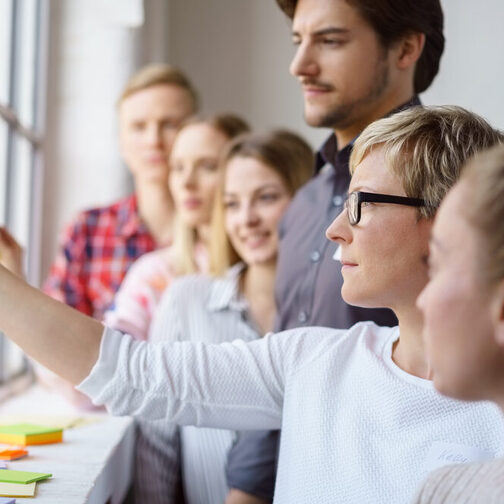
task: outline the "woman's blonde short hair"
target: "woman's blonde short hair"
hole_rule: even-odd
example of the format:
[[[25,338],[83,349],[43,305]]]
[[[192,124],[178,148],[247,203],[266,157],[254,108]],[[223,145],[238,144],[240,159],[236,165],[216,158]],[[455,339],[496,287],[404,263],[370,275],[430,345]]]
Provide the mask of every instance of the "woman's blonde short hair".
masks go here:
[[[145,89],[158,85],[170,85],[177,86],[188,92],[192,105],[193,113],[197,111],[199,107],[199,100],[197,92],[188,78],[183,72],[175,67],[168,64],[151,64],[142,68],[130,77],[122,91],[118,101],[119,106],[125,99],[134,94]]]
[[[174,236],[172,246],[176,275],[185,275],[198,272],[198,267],[195,260],[195,249],[197,241],[196,231],[183,222],[177,215],[175,215],[174,230]],[[233,114],[221,114],[208,117],[192,117],[183,122],[177,133],[192,125],[204,124],[221,133],[230,140],[239,135],[249,131],[249,125],[241,118]]]
[[[239,157],[244,158],[254,158],[265,164],[280,176],[291,196],[313,175],[314,156],[312,148],[304,139],[295,133],[284,129],[277,129],[265,134],[244,134],[233,140],[225,151],[220,163],[220,186],[215,200],[211,223],[210,254],[210,272],[215,275],[223,275],[229,267],[241,259],[233,248],[227,236],[225,228],[225,211],[223,198],[226,167],[231,160]]]
[[[482,265],[482,278],[486,281],[487,285],[492,286],[504,279],[504,143],[489,150],[476,155],[466,165],[463,172],[462,178],[470,183],[471,191],[470,199],[463,210],[469,221],[477,229],[483,240],[481,251]]]
[[[406,196],[425,199],[426,206],[419,209],[420,216],[428,218],[433,217],[444,196],[458,178],[462,167],[466,160],[476,153],[502,141],[502,134],[481,117],[463,108],[455,106],[439,106],[435,107],[414,107],[377,121],[369,125],[356,140],[350,159],[350,169],[353,174],[357,165],[375,148],[383,148],[387,166],[401,179]]]

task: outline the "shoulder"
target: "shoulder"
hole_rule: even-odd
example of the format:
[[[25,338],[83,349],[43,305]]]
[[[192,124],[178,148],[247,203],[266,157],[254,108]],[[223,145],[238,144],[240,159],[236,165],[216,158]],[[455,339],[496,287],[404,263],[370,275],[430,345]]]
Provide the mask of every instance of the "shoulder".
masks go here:
[[[281,232],[283,227],[288,226],[292,223],[294,227],[299,218],[308,219],[315,214],[320,215],[324,213],[327,202],[322,200],[326,199],[327,187],[333,185],[334,171],[332,170],[320,172],[313,177],[298,190],[294,196],[290,204],[281,221]]]
[[[122,211],[128,209],[132,209],[132,210],[136,208],[135,195],[131,195],[120,199],[108,205],[99,206],[91,207],[82,211],[77,215],[80,217],[91,216],[95,216],[118,215]]]
[[[463,502],[500,502],[494,498],[504,495],[504,459],[500,458],[491,461],[450,465],[442,467],[430,473],[418,491],[413,503],[418,504],[431,504],[445,502],[453,502],[455,498],[465,496],[468,500]],[[471,496],[477,496],[478,500],[470,500]]]
[[[135,288],[143,288],[149,286],[162,291],[172,282],[176,275],[170,257],[171,246],[145,253],[133,262],[129,269],[123,282],[123,285],[128,285]]]
[[[75,217],[69,223],[68,228],[85,227],[92,228],[104,220],[113,219],[111,220],[116,221],[119,215],[125,212],[133,212],[136,207],[135,198],[132,194],[130,196],[120,199],[109,205],[99,206],[88,208],[77,213]]]
[[[212,290],[216,284],[221,279],[204,274],[193,274],[177,278],[173,281],[167,294],[174,296],[181,300],[190,299],[192,303],[196,301],[207,301],[211,295]]]
[[[285,331],[272,335],[274,345],[279,347],[279,351],[283,353],[296,369],[300,369],[307,365],[311,365],[319,359],[335,359],[339,361],[346,362],[353,354],[370,352],[374,354],[379,354],[385,344],[394,334],[397,328],[381,327],[372,322],[360,322],[348,329],[336,329],[324,327],[314,327],[298,328]]]
[[[132,265],[130,269],[139,272],[149,272],[167,268],[172,270],[172,259],[171,254],[172,248],[170,246],[148,252],[139,257]]]

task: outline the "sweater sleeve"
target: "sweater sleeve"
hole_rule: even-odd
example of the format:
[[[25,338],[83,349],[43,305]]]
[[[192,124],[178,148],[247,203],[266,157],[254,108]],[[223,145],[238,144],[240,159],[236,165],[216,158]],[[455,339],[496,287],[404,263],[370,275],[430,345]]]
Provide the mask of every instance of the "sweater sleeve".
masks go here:
[[[238,339],[232,343],[210,344],[183,342],[161,343],[157,344],[135,341],[129,336],[106,328],[103,334],[99,357],[90,374],[77,388],[89,396],[95,404],[105,405],[113,415],[131,415],[150,420],[165,419],[178,424],[233,429],[279,429],[281,422],[285,372],[283,360],[285,344],[290,334],[269,335],[262,339],[247,343]]]

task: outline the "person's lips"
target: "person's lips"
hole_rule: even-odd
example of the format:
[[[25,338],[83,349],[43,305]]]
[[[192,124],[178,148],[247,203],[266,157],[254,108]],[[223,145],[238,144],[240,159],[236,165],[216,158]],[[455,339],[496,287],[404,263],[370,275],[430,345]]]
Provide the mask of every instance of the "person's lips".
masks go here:
[[[345,270],[349,270],[358,266],[358,264],[348,260],[344,259],[342,259],[341,262],[342,267],[342,271]]]
[[[150,163],[154,164],[161,163],[166,163],[167,161],[166,155],[163,153],[154,153],[147,155],[145,159]]]
[[[269,236],[269,232],[260,232],[241,237],[241,240],[247,248],[252,249],[256,249],[262,247],[267,241]]]
[[[329,85],[314,81],[303,81],[301,83],[303,91],[306,96],[314,97],[322,95],[332,91],[333,87]]]
[[[186,209],[193,210],[198,208],[202,205],[202,201],[198,198],[185,198],[187,199],[183,200],[183,205]]]

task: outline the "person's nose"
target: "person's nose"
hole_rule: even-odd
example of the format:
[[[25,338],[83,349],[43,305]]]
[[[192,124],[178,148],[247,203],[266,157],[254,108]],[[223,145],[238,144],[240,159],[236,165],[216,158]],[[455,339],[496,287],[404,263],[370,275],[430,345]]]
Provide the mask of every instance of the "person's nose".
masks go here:
[[[298,46],[289,68],[291,75],[298,77],[314,77],[318,75],[319,71],[319,66],[316,60],[313,47],[307,43],[301,42]]]
[[[242,205],[240,216],[240,221],[243,226],[250,227],[254,227],[258,224],[260,220],[259,215],[253,203],[251,202],[247,202]]]
[[[154,123],[150,123],[147,128],[145,137],[146,143],[150,146],[156,147],[162,145],[162,131],[160,125]]]
[[[333,221],[329,226],[326,231],[326,237],[331,241],[339,243],[350,243],[352,240],[352,230],[350,224],[348,220],[347,211],[344,209]]]
[[[429,284],[429,283],[426,284],[418,296],[416,300],[416,305],[419,310],[423,313],[424,313],[425,304],[426,298],[426,292],[428,288]]]
[[[183,186],[187,189],[193,189],[198,186],[197,185],[197,180],[198,180],[196,167],[194,166],[187,166],[184,170],[182,174],[182,182]]]

